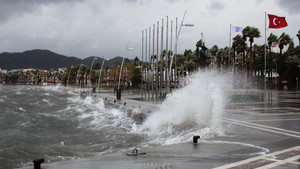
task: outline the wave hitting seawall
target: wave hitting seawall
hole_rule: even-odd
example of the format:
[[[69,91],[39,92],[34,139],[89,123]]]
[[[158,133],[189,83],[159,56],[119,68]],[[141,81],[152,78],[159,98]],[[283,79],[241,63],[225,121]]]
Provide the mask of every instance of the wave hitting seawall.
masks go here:
[[[140,125],[135,122],[126,112],[106,106],[101,98],[93,98],[91,97],[81,98],[78,94],[66,91],[63,87],[58,87],[4,86],[0,94],[0,168],[14,168],[32,165],[32,159],[44,157],[47,163],[66,160],[72,160],[89,157],[101,154],[127,150],[133,147],[146,147],[158,145],[171,144],[189,141],[195,133],[203,138],[206,138],[224,134],[222,130],[220,118],[226,101],[226,96],[224,93],[230,86],[227,76],[216,72],[207,72],[205,73],[198,73],[183,80],[183,87],[170,94],[162,104],[159,110],[149,115],[144,123]]]

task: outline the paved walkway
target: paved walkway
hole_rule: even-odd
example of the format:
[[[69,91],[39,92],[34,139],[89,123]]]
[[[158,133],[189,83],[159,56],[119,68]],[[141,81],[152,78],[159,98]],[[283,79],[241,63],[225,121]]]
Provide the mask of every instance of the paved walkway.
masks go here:
[[[81,160],[61,162],[57,163],[45,164],[45,168],[54,169],[86,169],[105,168],[116,169],[133,168],[154,169],[158,168],[167,169],[173,168],[180,169],[190,168],[188,169],[211,168],[226,169],[249,168],[299,168],[300,162],[300,94],[291,92],[284,92],[270,91],[266,92],[258,91],[236,91],[232,95],[232,100],[226,107],[223,119],[223,125],[227,132],[226,136],[222,136],[205,139],[200,139],[199,144],[193,144],[189,142],[171,145],[159,146],[141,150],[148,153],[144,155],[132,156],[125,155],[131,151],[102,155],[96,157]],[[115,94],[97,94],[93,97],[102,97],[109,105],[127,109],[137,109],[142,113],[148,113],[158,108],[160,102],[149,102],[139,101],[140,95],[134,94],[123,94],[121,101],[115,99]],[[233,99],[237,96],[238,100]]]

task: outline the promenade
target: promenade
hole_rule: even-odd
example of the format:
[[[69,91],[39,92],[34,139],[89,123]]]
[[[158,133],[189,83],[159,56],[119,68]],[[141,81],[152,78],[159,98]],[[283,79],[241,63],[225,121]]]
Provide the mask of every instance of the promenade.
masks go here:
[[[233,91],[231,94],[231,99],[227,105],[223,114],[222,121],[224,129],[227,133],[223,136],[218,136],[205,139],[200,138],[197,144],[192,144],[192,137],[190,142],[139,149],[146,155],[130,156],[126,156],[133,150],[127,150],[123,152],[111,153],[105,154],[90,158],[79,160],[46,164],[42,164],[42,168],[57,169],[93,169],[97,168],[102,169],[128,169],[133,168],[154,169],[158,168],[165,169],[183,169],[216,168],[220,169],[227,168],[293,168],[299,168],[300,162],[300,93],[279,91]],[[160,102],[140,101],[140,94],[122,93],[122,100],[116,100],[115,94],[101,94],[93,94],[93,97],[102,97],[107,105],[114,106],[123,109],[131,110],[135,109],[146,115],[159,108]],[[26,169],[33,168],[28,166]],[[144,116],[139,117],[144,119]]]

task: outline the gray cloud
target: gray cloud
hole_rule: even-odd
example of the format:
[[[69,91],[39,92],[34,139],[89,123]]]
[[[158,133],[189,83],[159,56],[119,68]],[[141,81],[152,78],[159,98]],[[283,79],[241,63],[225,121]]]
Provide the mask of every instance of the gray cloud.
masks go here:
[[[225,4],[219,1],[214,0],[212,1],[211,2],[208,7],[209,9],[214,10],[222,10],[225,6]]]
[[[39,5],[44,5],[58,3],[64,3],[66,2],[71,3],[77,1],[85,1],[83,0],[0,0],[0,22],[4,22],[13,17],[18,17],[23,15],[27,13],[30,13],[36,10]]]
[[[300,1],[298,0],[278,0],[278,2],[279,6],[285,9],[288,13],[293,14],[299,14],[300,12]]]
[[[264,1],[257,3],[250,1],[230,0],[226,1],[216,0],[201,1],[197,0],[86,0],[0,0],[0,52],[19,52],[31,49],[48,49],[58,53],[70,56],[75,56],[83,58],[91,55],[102,56],[109,58],[123,55],[127,42],[130,41],[130,47],[134,48],[135,52],[128,52],[126,57],[133,58],[136,56],[141,56],[141,40],[142,31],[158,21],[165,19],[168,14],[170,23],[171,19],[175,23],[175,17],[180,22],[185,10],[188,10],[184,22],[196,25],[193,27],[184,27],[181,32],[178,44],[178,52],[182,53],[184,49],[194,49],[196,43],[201,37],[200,33],[204,32],[204,40],[208,48],[216,44],[220,47],[228,46],[227,29],[230,23],[241,26],[252,25],[258,27],[262,32],[264,25],[256,20],[265,12],[266,7],[272,6],[273,12],[282,11],[281,7],[275,3],[268,1]],[[295,35],[299,28],[299,23],[297,15],[286,15],[289,19],[289,26],[284,30],[291,35]],[[263,44],[263,37],[254,42],[259,44]],[[173,27],[173,37],[175,33],[175,26]],[[173,50],[174,48],[174,38],[173,39]]]

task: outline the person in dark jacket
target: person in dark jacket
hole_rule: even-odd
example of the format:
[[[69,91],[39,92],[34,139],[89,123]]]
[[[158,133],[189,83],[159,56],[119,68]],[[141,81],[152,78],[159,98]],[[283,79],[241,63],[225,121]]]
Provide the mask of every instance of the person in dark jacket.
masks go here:
[[[202,69],[206,67],[206,62],[207,56],[206,52],[207,48],[204,46],[202,46],[200,52],[200,60],[199,58],[200,62],[200,68]]]

